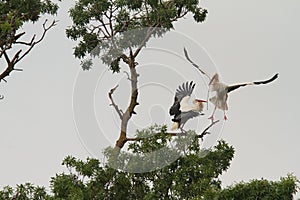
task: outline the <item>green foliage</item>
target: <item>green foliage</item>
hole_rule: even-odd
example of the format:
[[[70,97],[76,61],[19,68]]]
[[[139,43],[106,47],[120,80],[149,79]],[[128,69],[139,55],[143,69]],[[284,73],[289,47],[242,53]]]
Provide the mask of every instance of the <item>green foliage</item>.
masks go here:
[[[298,180],[294,176],[289,175],[277,182],[268,181],[263,179],[250,181],[249,183],[240,183],[222,190],[219,176],[228,169],[234,153],[233,147],[228,145],[225,141],[219,141],[218,144],[211,149],[200,149],[199,139],[193,131],[189,131],[186,136],[180,136],[172,137],[166,133],[166,127],[156,125],[136,132],[139,139],[133,142],[128,147],[128,151],[138,156],[135,158],[128,153],[121,152],[119,160],[124,165],[119,165],[128,170],[126,171],[110,167],[111,162],[101,164],[98,159],[88,158],[86,162],[71,156],[67,156],[62,163],[70,172],[58,174],[50,180],[51,193],[47,194],[44,188],[40,187],[35,187],[30,184],[19,185],[14,189],[10,187],[5,187],[0,192],[0,200],[15,199],[25,199],[82,200],[98,199],[113,200],[129,200],[178,199],[184,199],[233,200],[238,200],[243,199],[247,200],[266,199],[279,200],[292,199],[292,195],[296,193]],[[178,155],[174,161],[163,167],[138,173],[129,172],[128,169],[135,169],[135,164],[144,170],[150,169],[140,163],[149,163],[145,158],[152,158],[146,155],[161,149],[166,150],[167,154]],[[155,159],[150,162],[162,162],[168,158],[166,154],[161,160],[157,154]],[[113,149],[108,150],[104,153],[108,156],[112,156]],[[129,162],[129,160],[138,160],[141,162]]]
[[[218,195],[218,199],[227,200],[233,200],[237,199],[252,200],[289,200],[293,199],[293,195],[297,192],[298,188],[297,183],[299,183],[295,176],[289,175],[286,177],[282,178],[277,182],[269,181],[264,179],[258,180],[253,180],[248,183],[241,182],[235,185],[229,187],[221,191]]]
[[[14,190],[13,188],[8,186],[4,187],[2,191],[0,191],[0,200],[16,199],[17,200],[45,200],[50,199],[50,195],[47,194],[45,188],[43,187],[35,186],[29,183],[24,184],[17,185],[17,186]]]
[[[39,0],[5,0],[0,2],[0,46],[2,47],[7,44],[11,41],[14,41],[14,37],[16,32],[24,23],[29,22],[35,22],[39,19],[40,15],[48,13],[49,14],[55,14],[58,8],[57,4],[55,4],[48,0],[43,1]]]
[[[168,31],[173,28],[173,23],[184,16],[189,13],[193,15],[196,22],[203,22],[207,14],[207,10],[199,7],[199,0],[171,0],[167,2],[161,2],[157,0],[78,0],[69,12],[74,25],[66,30],[67,37],[73,40],[78,41],[78,45],[74,48],[74,54],[76,58],[83,59],[90,53],[95,56],[95,53],[92,52],[98,45],[101,50],[103,64],[104,63],[109,66],[113,72],[120,72],[120,67],[119,63],[121,55],[135,48],[139,49],[145,46],[150,37],[157,36],[159,37]]]
[[[119,158],[123,164],[122,168],[128,171],[138,167],[143,170],[148,170],[150,165],[155,167],[152,171],[144,171],[144,173],[133,173],[114,169],[109,167],[111,163],[105,166],[100,166],[100,163],[94,159],[89,159],[84,162],[69,156],[62,162],[69,169],[70,175],[62,174],[58,175],[52,179],[51,186],[56,198],[67,199],[71,199],[76,196],[85,199],[183,199],[200,196],[205,197],[213,193],[210,191],[216,191],[220,190],[220,181],[218,177],[222,172],[228,169],[234,152],[233,148],[223,141],[220,141],[218,145],[210,150],[206,150],[204,155],[199,145],[198,139],[193,131],[186,136],[173,138],[167,134],[165,125],[161,127],[157,125],[137,132],[137,137],[142,138],[129,145],[128,149],[138,156],[135,158],[126,153],[122,152]],[[178,156],[175,161],[161,168],[155,168],[156,161],[157,162],[162,162],[166,159],[167,155],[163,155],[163,159],[159,159],[160,155],[156,155],[150,164],[145,158],[150,159],[149,153],[160,150],[160,149],[167,150],[168,153],[176,152]],[[111,156],[111,150],[107,150],[106,155]],[[140,162],[129,162],[129,160],[134,160]],[[141,163],[148,164],[144,167]]]
[[[58,5],[53,3],[49,0],[2,0],[0,3],[0,59],[4,60],[6,64],[5,70],[0,71],[0,82],[10,75],[11,72],[18,69],[15,69],[16,64],[26,57],[36,44],[40,43],[44,38],[47,31],[57,24],[54,20],[48,27],[46,24],[46,19],[43,25],[43,32],[38,40],[35,35],[31,36],[31,39],[27,39],[28,41],[20,39],[27,33],[23,32],[20,32],[21,28],[24,23],[35,23],[39,19],[41,15],[45,14],[49,14],[53,15],[57,13]]]

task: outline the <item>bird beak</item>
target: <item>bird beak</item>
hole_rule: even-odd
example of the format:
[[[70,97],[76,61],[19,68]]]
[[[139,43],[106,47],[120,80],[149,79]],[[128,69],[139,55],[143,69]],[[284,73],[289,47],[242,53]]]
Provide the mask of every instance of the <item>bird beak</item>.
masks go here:
[[[198,101],[196,102],[206,102],[208,101],[202,100],[195,99]]]

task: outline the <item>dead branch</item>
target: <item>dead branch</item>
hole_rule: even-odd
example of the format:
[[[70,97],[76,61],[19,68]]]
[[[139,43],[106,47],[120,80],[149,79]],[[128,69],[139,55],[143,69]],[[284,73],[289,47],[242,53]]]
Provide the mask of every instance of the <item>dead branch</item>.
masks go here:
[[[114,101],[112,96],[115,90],[117,89],[118,85],[116,86],[110,90],[109,94],[108,92],[109,99],[110,97],[111,102],[110,106],[113,106],[120,118],[122,121],[123,116],[122,112],[118,107]]]
[[[218,120],[216,121],[212,121],[212,123],[206,128],[205,128],[201,134],[197,135],[198,138],[201,138],[202,142],[204,137],[204,136],[208,134],[210,134],[210,132],[208,132],[209,129],[217,123],[220,121]]]
[[[127,71],[123,71],[123,73],[125,73],[127,77],[128,80],[131,81],[129,74]]]

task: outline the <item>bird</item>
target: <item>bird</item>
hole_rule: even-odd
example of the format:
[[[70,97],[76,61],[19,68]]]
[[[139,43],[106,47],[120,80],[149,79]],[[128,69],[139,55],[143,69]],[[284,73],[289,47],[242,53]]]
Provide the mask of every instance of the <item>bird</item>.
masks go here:
[[[278,78],[279,74],[277,73],[272,77],[269,79],[262,81],[255,81],[242,83],[238,84],[234,84],[228,85],[224,83],[219,80],[219,74],[215,73],[212,77],[207,73],[201,69],[198,65],[193,62],[189,57],[186,49],[184,47],[184,52],[186,59],[204,75],[209,78],[209,87],[212,92],[216,92],[215,96],[212,97],[208,100],[215,106],[212,115],[208,118],[214,121],[214,115],[217,108],[224,111],[224,120],[228,120],[227,115],[226,117],[226,112],[228,109],[227,98],[228,100],[228,93],[229,93],[241,87],[243,87],[249,85],[256,85],[267,84],[271,82],[272,82]]]
[[[192,100],[192,105],[189,104],[190,99],[192,94],[195,87],[195,82],[194,84],[192,80],[191,82],[187,82],[178,87],[175,94],[174,101],[173,105],[171,106],[169,110],[169,115],[174,116],[172,120],[174,122],[171,128],[171,130],[175,130],[179,129],[183,132],[181,133],[186,133],[183,128],[186,122],[190,119],[196,117],[200,115],[203,115],[202,110],[203,112],[203,102],[207,102],[205,100],[195,99]]]

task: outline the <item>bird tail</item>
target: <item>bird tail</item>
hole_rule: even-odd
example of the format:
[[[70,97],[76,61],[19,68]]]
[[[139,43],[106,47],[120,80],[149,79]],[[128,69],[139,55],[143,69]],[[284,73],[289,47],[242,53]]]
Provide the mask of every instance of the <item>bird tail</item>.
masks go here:
[[[178,122],[174,122],[171,128],[172,132],[173,130],[177,130],[179,127],[179,123]]]

